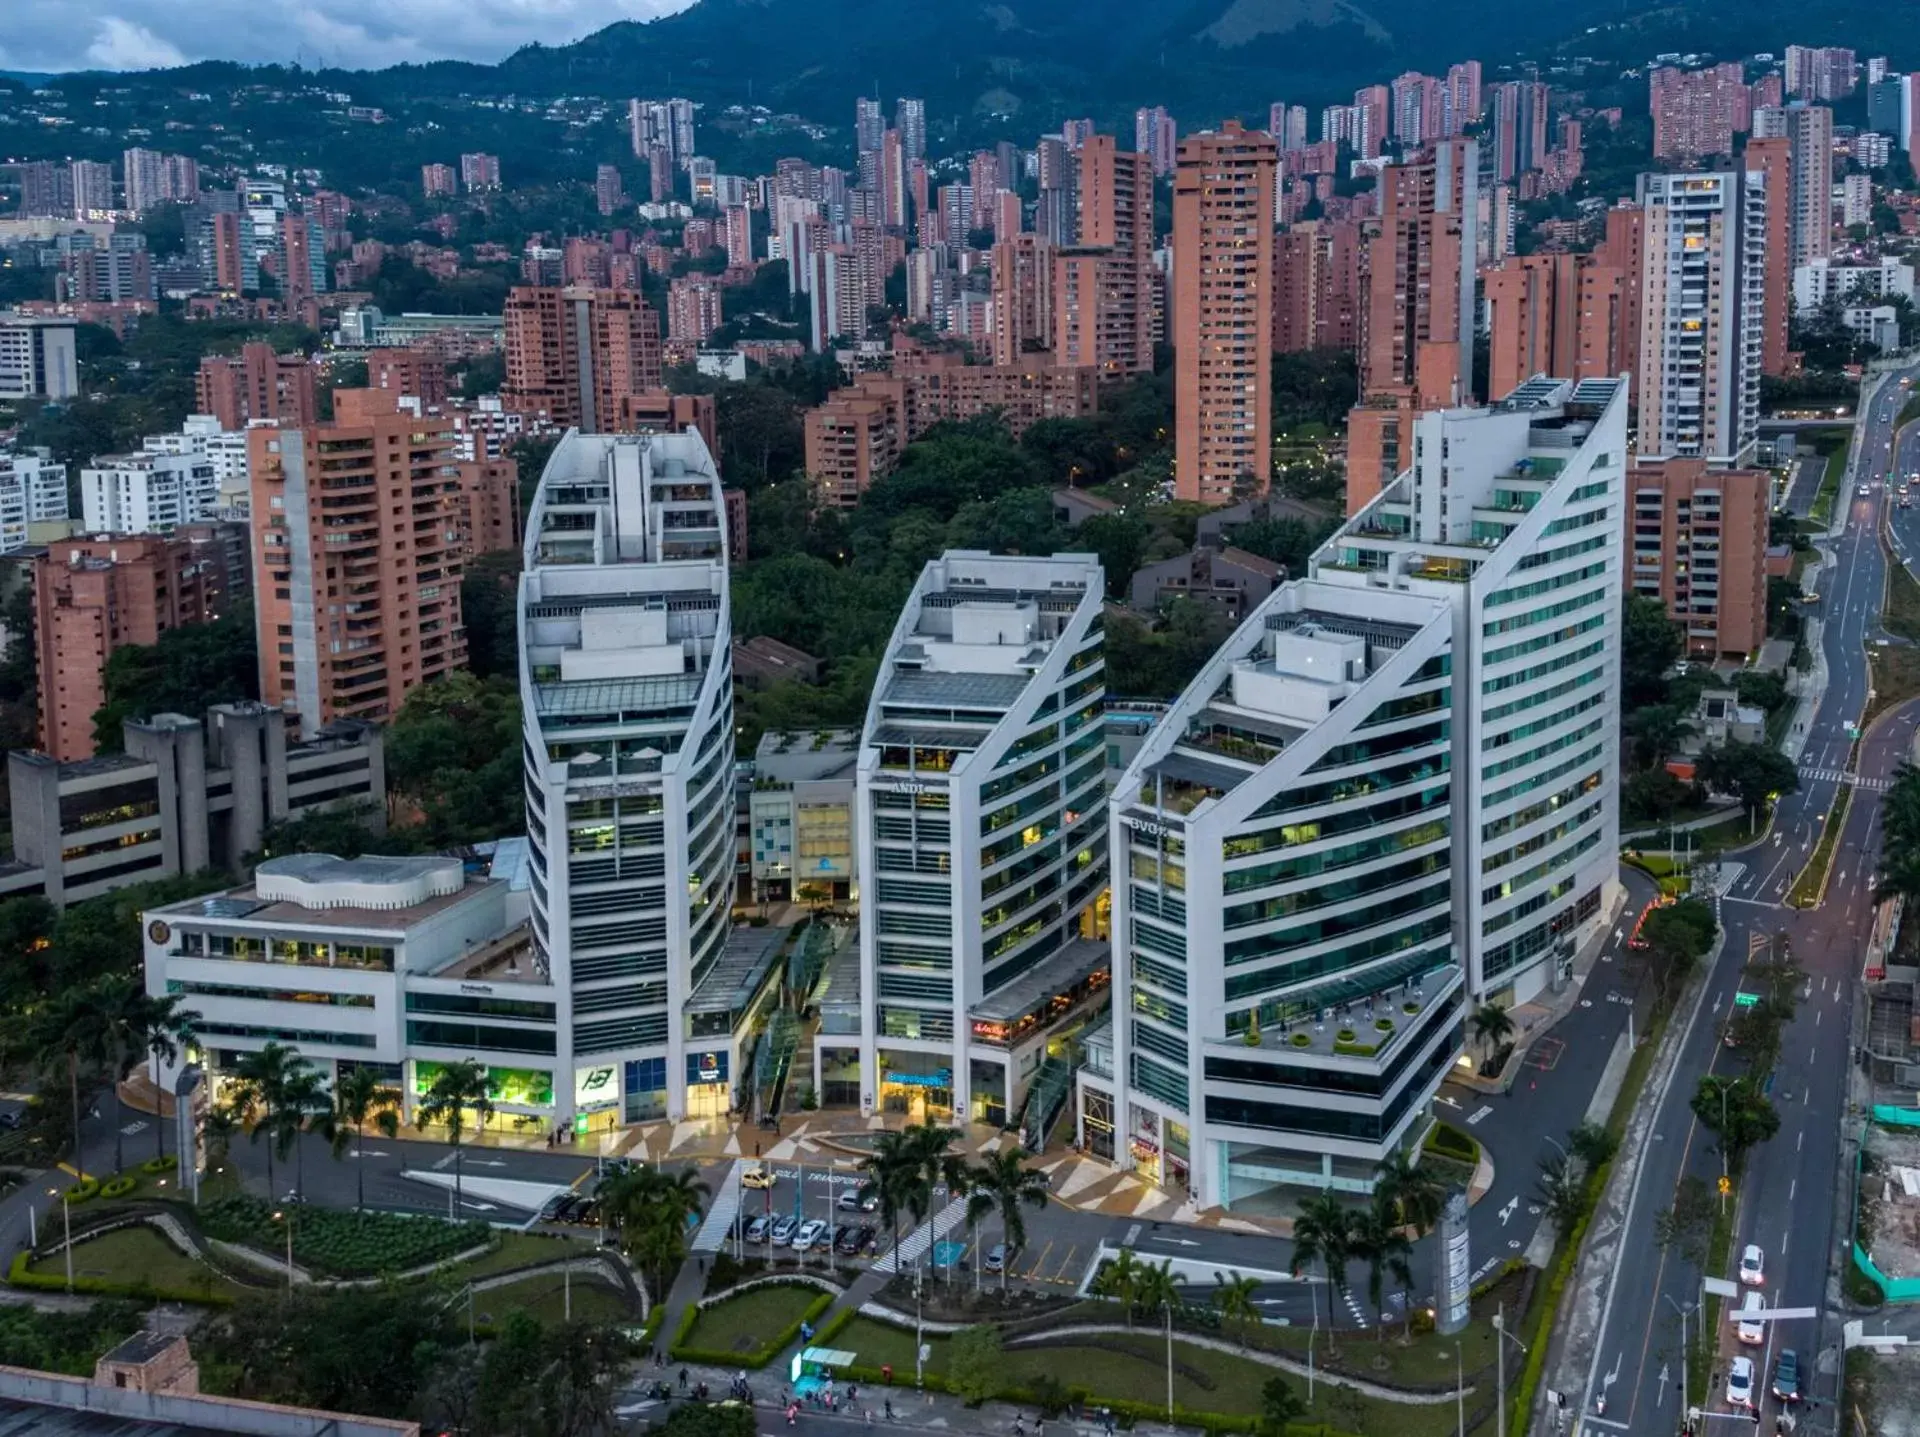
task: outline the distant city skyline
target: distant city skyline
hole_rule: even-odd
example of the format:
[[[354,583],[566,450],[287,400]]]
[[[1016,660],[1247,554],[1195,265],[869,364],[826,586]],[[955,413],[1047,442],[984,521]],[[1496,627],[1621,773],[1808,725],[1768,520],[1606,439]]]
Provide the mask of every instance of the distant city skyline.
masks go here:
[[[0,28],[0,71],[63,73],[84,70],[146,70],[214,60],[254,63],[298,61],[307,67],[380,68],[396,63],[455,60],[494,63],[528,43],[567,44],[621,19],[648,20],[686,8],[693,0],[204,0],[188,8],[163,0],[11,0],[6,26]]]

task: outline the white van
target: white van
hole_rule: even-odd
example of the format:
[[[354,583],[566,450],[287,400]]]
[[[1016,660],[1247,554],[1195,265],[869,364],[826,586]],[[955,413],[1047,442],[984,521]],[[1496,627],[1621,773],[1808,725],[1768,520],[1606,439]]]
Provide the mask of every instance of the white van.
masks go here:
[[[1749,1315],[1766,1309],[1766,1297],[1759,1291],[1749,1290],[1744,1295],[1736,1328],[1737,1341],[1747,1345],[1758,1346],[1765,1342],[1765,1323],[1750,1318]]]

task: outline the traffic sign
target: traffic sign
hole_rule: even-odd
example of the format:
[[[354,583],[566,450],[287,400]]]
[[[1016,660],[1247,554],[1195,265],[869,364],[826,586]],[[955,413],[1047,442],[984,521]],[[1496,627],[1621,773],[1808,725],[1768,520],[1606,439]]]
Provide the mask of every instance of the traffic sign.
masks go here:
[[[1734,1006],[1740,1008],[1748,1008],[1756,1006],[1760,1000],[1758,994],[1741,991],[1737,991],[1733,1000]]]
[[[1718,1180],[1718,1190],[1721,1196],[1726,1196],[1730,1194],[1732,1186],[1730,1177],[1726,1175],[1722,1175]]]

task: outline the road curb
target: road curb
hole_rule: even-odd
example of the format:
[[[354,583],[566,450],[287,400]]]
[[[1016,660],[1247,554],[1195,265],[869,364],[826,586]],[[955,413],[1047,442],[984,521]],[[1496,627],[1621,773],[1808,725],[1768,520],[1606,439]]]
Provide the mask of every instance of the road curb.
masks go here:
[[[1577,1256],[1560,1311],[1551,1316],[1557,1330],[1567,1334],[1569,1313],[1577,1295],[1602,1287],[1600,1268],[1606,1269],[1600,1309],[1590,1331],[1579,1339],[1568,1333],[1557,1356],[1549,1356],[1559,1391],[1580,1390],[1582,1414],[1590,1409],[1600,1341],[1609,1322],[1620,1271],[1619,1246],[1632,1231],[1645,1172],[1645,1159],[1653,1145],[1647,1139],[1666,1101],[1683,1053],[1704,1007],[1711,977],[1724,952],[1727,937],[1722,926],[1699,973],[1684,1024],[1669,1020],[1647,1086],[1642,1089],[1636,1111],[1630,1115],[1615,1165],[1595,1209],[1596,1221],[1602,1212],[1612,1211],[1605,1244],[1594,1240],[1591,1225],[1585,1252]]]

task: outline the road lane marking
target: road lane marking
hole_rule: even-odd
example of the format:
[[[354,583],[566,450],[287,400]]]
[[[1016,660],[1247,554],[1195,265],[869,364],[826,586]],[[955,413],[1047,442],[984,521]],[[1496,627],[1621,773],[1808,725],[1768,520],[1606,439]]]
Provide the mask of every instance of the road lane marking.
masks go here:
[[[1783,1257],[1787,1252],[1790,1234],[1790,1229],[1784,1232],[1778,1249]]]
[[[1466,1119],[1468,1127],[1476,1125],[1494,1112],[1490,1105],[1484,1105]]]
[[[1790,1181],[1789,1201],[1793,1201],[1797,1192],[1797,1178]]]
[[[1804,1129],[1796,1136],[1796,1152],[1802,1151],[1804,1143]]]

